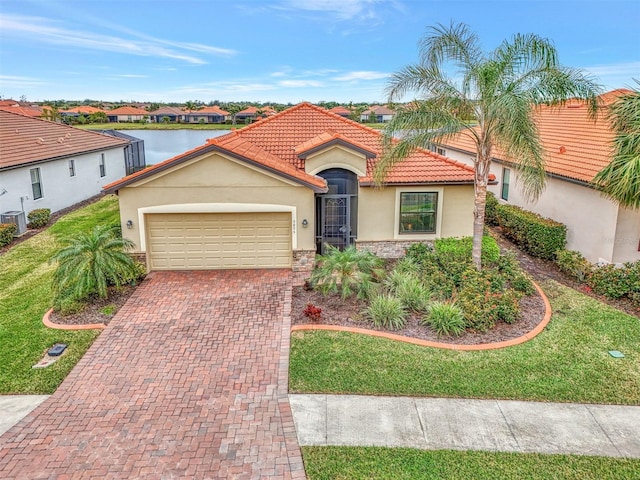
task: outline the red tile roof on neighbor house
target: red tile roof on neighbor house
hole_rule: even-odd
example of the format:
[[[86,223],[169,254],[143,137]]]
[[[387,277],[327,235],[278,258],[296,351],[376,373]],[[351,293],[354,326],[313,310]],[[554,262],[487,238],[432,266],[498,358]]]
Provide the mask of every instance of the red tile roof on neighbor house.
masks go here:
[[[117,116],[132,115],[147,115],[150,113],[145,110],[136,107],[128,106],[124,106],[112,110],[106,111],[107,115],[112,116],[119,115]]]
[[[215,114],[223,116],[225,116],[229,115],[229,112],[222,110],[219,106],[215,105],[216,106],[207,106],[199,110],[191,112],[196,114],[200,113],[211,114]]]
[[[106,114],[105,110],[91,106],[77,106],[66,110],[61,110],[61,112],[75,113],[82,114],[86,114],[88,115],[101,112]]]
[[[6,111],[33,118],[37,118],[42,117],[43,111],[37,108],[25,106],[21,106],[17,104],[15,105],[8,105],[0,106],[0,110]]]
[[[339,115],[349,117],[352,113],[352,111],[347,108],[343,106],[337,106],[328,110],[328,111]]]
[[[108,191],[113,191],[198,155],[215,150],[228,153],[300,181],[314,187],[326,188],[326,182],[321,178],[304,172],[304,159],[299,156],[308,150],[336,139],[360,149],[369,157],[375,157],[367,161],[367,176],[360,178],[361,185],[371,185],[373,181],[373,170],[378,157],[382,154],[382,136],[380,132],[308,103],[301,103],[266,119],[225,135],[211,139],[204,145],[124,178],[104,187]],[[427,150],[416,150],[404,161],[396,165],[387,176],[386,184],[463,183],[473,183],[474,176],[472,168]]]
[[[595,121],[589,117],[587,106],[584,101],[572,101],[561,107],[541,107],[536,110],[535,120],[545,154],[545,170],[551,174],[588,183],[592,181],[595,175],[610,163],[612,150],[611,144],[614,134],[606,117],[607,109],[603,107],[599,112]],[[476,148],[470,136],[463,134],[444,143],[445,147],[475,154]],[[600,98],[601,104],[605,106],[609,105],[622,95],[630,93],[630,90],[619,89],[603,94]],[[498,160],[507,161],[503,152],[498,148],[494,148],[493,157]]]
[[[44,120],[31,118],[18,114],[0,110],[0,170],[50,160],[119,147],[123,147],[129,143],[125,140]]]

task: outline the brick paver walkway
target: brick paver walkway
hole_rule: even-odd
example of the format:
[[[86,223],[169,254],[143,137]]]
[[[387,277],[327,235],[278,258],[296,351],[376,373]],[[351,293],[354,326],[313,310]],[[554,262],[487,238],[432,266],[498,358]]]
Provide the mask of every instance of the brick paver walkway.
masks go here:
[[[304,470],[287,395],[287,387],[291,289],[291,272],[259,270],[253,271],[178,272],[156,272],[145,281],[100,336],[55,394],[0,438],[0,478],[40,479],[111,478],[173,479],[178,478],[273,479],[304,478]]]

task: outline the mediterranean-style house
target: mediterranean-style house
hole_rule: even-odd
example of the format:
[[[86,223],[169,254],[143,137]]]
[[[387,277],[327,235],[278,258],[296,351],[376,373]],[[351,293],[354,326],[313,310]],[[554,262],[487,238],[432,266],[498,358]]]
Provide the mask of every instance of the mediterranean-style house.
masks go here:
[[[249,123],[254,121],[259,118],[268,117],[276,114],[276,111],[272,107],[268,106],[262,107],[257,107],[251,106],[240,111],[235,114],[235,118],[237,123]]]
[[[185,122],[192,123],[214,123],[219,124],[225,122],[229,115],[229,112],[223,110],[218,106],[207,106],[200,109],[184,113]]]
[[[39,208],[48,208],[53,212],[63,209],[100,193],[104,185],[122,177],[125,173],[125,148],[130,144],[128,140],[9,112],[0,110],[0,214],[8,212],[27,212]]]
[[[178,122],[183,120],[186,112],[179,108],[176,107],[164,106],[152,111],[148,114],[151,121],[157,123],[171,122],[172,123]]]
[[[535,120],[545,153],[545,167],[547,175],[546,189],[536,202],[527,201],[518,189],[519,171],[506,159],[499,149],[495,149],[491,170],[498,182],[489,188],[501,202],[515,205],[563,223],[567,226],[567,248],[581,252],[591,263],[620,263],[640,260],[640,211],[624,208],[603,196],[592,184],[593,177],[610,162],[614,134],[606,117],[606,108],[602,108],[596,121],[589,118],[587,107],[583,102],[573,101],[561,107],[542,107],[537,110]],[[471,165],[475,154],[475,148],[469,136],[463,133],[452,140],[433,148],[441,154]],[[620,95],[630,91],[616,90],[600,96],[603,107],[611,104]]]
[[[308,103],[302,103],[239,130],[211,139],[201,146],[107,185],[104,191],[118,194],[123,235],[135,243],[135,252],[146,256],[148,270],[238,268],[277,268],[310,269],[316,253],[324,253],[327,245],[343,248],[352,245],[389,257],[399,257],[412,242],[472,235],[474,193],[472,168],[427,150],[419,150],[390,171],[383,189],[374,184],[373,171],[382,151],[380,132]]]
[[[109,122],[138,122],[143,120],[149,116],[149,112],[143,109],[137,107],[129,106],[123,106],[106,112]]]
[[[375,116],[375,123],[384,123],[388,122],[394,118],[395,112],[387,107],[378,105],[373,105],[368,109],[362,112],[360,116],[360,122],[370,122]]]

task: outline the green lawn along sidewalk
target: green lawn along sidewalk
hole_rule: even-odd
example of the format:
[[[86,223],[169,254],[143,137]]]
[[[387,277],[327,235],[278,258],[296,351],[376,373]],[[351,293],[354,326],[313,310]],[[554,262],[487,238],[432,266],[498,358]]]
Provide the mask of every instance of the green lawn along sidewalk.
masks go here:
[[[60,246],[63,239],[81,232],[89,232],[95,225],[117,223],[119,218],[117,197],[109,196],[62,217],[51,227],[12,248],[0,257],[0,355],[0,394],[49,394],[53,392],[79,360],[99,333],[93,330],[77,331],[51,330],[42,325],[43,314],[51,307],[51,279],[55,265],[49,263],[49,259]],[[32,365],[36,364],[54,343],[64,343],[68,345],[67,351],[55,364],[43,369],[33,369]]]
[[[498,399],[636,405],[640,405],[640,320],[553,281],[547,281],[542,286],[552,304],[553,316],[547,328],[533,340],[517,346],[496,350],[464,352],[422,347],[380,338],[342,332],[300,331],[292,333],[290,365],[290,393],[319,393],[423,396]],[[609,356],[610,349],[624,352],[625,358],[617,359]]]
[[[584,456],[443,450],[429,451],[411,449],[371,447],[302,447],[306,473],[309,480],[384,480],[456,480],[460,479],[489,480],[525,480],[529,479],[542,480],[637,480],[640,476],[640,460]]]

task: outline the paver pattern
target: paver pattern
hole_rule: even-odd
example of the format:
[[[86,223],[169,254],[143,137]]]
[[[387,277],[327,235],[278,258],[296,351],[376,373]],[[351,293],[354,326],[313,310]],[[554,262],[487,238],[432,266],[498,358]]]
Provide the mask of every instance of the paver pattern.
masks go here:
[[[306,478],[287,394],[291,288],[292,273],[284,270],[255,270],[250,271],[155,272],[146,279],[97,340],[56,392],[45,402],[0,438],[0,478],[34,479],[117,478],[173,479],[178,478],[273,479]]]

